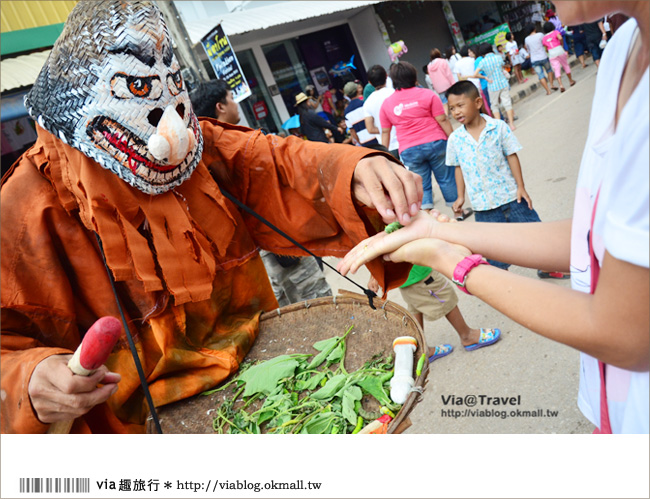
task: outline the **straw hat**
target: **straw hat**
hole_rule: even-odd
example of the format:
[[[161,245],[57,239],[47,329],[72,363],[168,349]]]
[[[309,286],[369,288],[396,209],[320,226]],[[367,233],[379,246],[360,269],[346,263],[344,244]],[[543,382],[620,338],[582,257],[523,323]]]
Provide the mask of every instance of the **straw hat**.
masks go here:
[[[301,92],[297,94],[295,98],[296,101],[294,106],[297,106],[301,103],[309,99],[309,98],[305,93]]]

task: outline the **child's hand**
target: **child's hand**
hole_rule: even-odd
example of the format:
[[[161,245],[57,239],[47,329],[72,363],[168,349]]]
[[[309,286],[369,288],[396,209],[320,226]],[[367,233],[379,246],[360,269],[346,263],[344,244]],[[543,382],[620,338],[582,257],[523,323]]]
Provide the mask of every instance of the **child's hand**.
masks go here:
[[[464,197],[458,197],[456,201],[452,204],[452,209],[454,213],[458,214],[462,213],[462,208],[464,204]]]
[[[374,292],[374,293],[378,293],[378,292],[380,288],[378,281],[371,275],[367,285],[368,289]]]
[[[533,206],[532,201],[526,190],[522,187],[517,189],[517,202],[520,203],[523,197],[523,199],[527,202],[529,209],[533,210]]]
[[[336,269],[344,275],[350,272],[355,273],[359,267],[374,259],[383,255],[386,261],[405,261],[432,267],[431,260],[437,257],[436,248],[446,250],[457,246],[434,238],[435,229],[442,222],[449,222],[448,217],[433,210],[431,215],[422,210],[412,218],[409,225],[390,233],[382,232],[363,241],[350,251],[338,265]],[[464,252],[470,253],[465,248],[459,247]],[[442,252],[448,254],[448,250]]]

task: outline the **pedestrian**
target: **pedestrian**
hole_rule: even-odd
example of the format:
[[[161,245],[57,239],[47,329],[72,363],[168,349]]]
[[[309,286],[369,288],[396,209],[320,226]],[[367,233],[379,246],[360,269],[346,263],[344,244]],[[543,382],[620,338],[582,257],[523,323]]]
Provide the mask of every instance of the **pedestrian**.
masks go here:
[[[445,93],[448,88],[455,83],[456,79],[453,74],[449,61],[443,57],[439,49],[435,48],[431,50],[430,57],[430,61],[427,67],[433,88],[441,100],[446,114],[447,114],[447,101]]]
[[[529,24],[526,31],[529,33],[525,40],[525,45],[530,55],[531,64],[537,75],[541,85],[545,90],[547,95],[551,95],[551,90],[555,91],[559,89],[554,84],[554,79],[547,53],[542,41],[544,34],[538,33],[535,24]]]
[[[480,63],[483,59],[485,54],[492,52],[492,46],[487,43],[482,43],[475,48],[474,51],[476,57],[474,63],[474,69],[477,70]],[[491,106],[489,98],[488,86],[487,79],[483,78],[484,79],[480,79],[481,87],[481,94],[484,101],[485,108],[490,111],[488,115],[492,116],[491,110]],[[482,70],[481,75],[486,76]]]
[[[83,1],[77,2],[25,101],[39,135],[36,144],[23,154],[3,180],[0,196],[2,342],[0,379],[2,398],[0,428],[3,433],[45,433],[53,422],[73,420],[72,433],[144,432],[148,411],[144,393],[147,386],[155,408],[204,392],[234,374],[258,336],[260,314],[278,307],[257,249],[261,247],[284,254],[305,255],[302,251],[238,208],[222,190],[256,211],[286,233],[320,255],[339,254],[369,235],[375,220],[409,222],[419,207],[420,179],[387,155],[361,148],[308,142],[290,137],[286,139],[207,118],[196,119],[163,16],[155,2]],[[90,377],[74,375],[66,366],[84,335],[100,318],[123,315],[134,340],[133,357],[124,333],[106,362]],[[408,270],[379,260],[368,267],[386,290],[406,280]]]
[[[216,119],[223,122],[233,124],[238,124],[240,120],[239,106],[234,102],[232,93],[226,81],[221,79],[217,79],[201,83],[191,92],[190,99],[194,110],[197,116],[204,116]]]
[[[565,91],[561,77],[561,72],[563,68],[572,87],[575,83],[572,77],[567,54],[563,47],[562,40],[562,36],[555,28],[554,24],[547,21],[544,25],[544,30],[545,34],[542,41],[548,52],[550,63],[554,71],[555,76],[558,81],[561,93]]]
[[[525,59],[519,52],[520,52],[518,45],[513,36],[511,32],[507,32],[505,36],[507,42],[505,45],[505,50],[508,54],[518,83],[522,84],[529,80],[523,77],[521,66]]]
[[[368,71],[367,76],[370,83],[374,86],[376,90],[364,100],[363,109],[366,128],[370,134],[374,134],[377,139],[381,142],[382,124],[380,116],[381,106],[386,99],[395,92],[394,88],[388,86],[387,74],[385,68],[380,65],[374,65]],[[395,158],[399,159],[399,144],[397,140],[395,128],[391,128],[388,146],[388,150]]]
[[[328,130],[334,137],[336,142],[340,142],[342,139],[336,126],[316,113],[313,108],[312,101],[305,93],[301,92],[295,96],[295,106],[298,112],[300,123],[301,133],[310,141],[330,143],[325,130]]]
[[[480,77],[482,72],[486,75],[488,83],[488,91],[493,115],[495,119],[501,119],[499,108],[500,103],[506,112],[507,117],[510,128],[514,131],[516,128],[514,124],[514,113],[508,80],[504,75],[503,64],[503,59],[491,51],[483,54],[484,58],[479,64],[475,72],[474,77]]]
[[[455,167],[456,184],[458,188],[458,195],[453,207],[455,212],[460,211],[465,201],[466,193],[475,211],[476,222],[507,223],[524,223],[541,221],[525,188],[521,166],[517,153],[522,147],[512,132],[503,121],[490,118],[480,113],[482,103],[478,92],[465,82],[460,81],[448,90],[451,115],[462,125],[450,137],[447,147],[446,165]],[[541,271],[539,276],[545,278],[566,278],[565,274]],[[491,265],[507,270],[510,264],[489,259]]]
[[[444,111],[440,98],[433,92],[427,89],[416,87],[417,77],[417,70],[412,64],[402,61],[391,67],[390,74],[395,90],[382,104],[380,112],[380,119],[382,126],[382,144],[388,148],[391,129],[395,126],[401,159],[408,168],[422,177],[423,183],[423,194],[422,209],[429,210],[433,208],[433,194],[431,178],[433,174],[441,190],[446,204],[451,207],[457,199],[457,189],[453,169],[445,165],[445,154],[448,136],[452,133],[452,127]],[[471,215],[471,210],[457,212],[458,219],[463,219]]]
[[[457,53],[456,46],[451,45],[446,48],[445,56],[448,61],[452,74],[455,74],[455,64],[460,60],[461,56]]]
[[[390,261],[405,261],[429,266],[454,279],[457,285],[541,336],[577,349],[580,353],[578,407],[596,427],[595,433],[620,433],[649,434],[649,411],[650,317],[647,306],[650,301],[650,194],[649,163],[650,121],[649,116],[650,4],[644,1],[556,1],[557,9],[569,25],[596,19],[610,12],[620,11],[633,18],[617,30],[606,51],[598,74],[587,140],[582,157],[572,219],[547,223],[514,225],[437,223],[434,212],[418,215],[410,225],[391,234],[382,233],[357,245],[338,265],[343,274],[383,255]],[[572,272],[572,290],[533,281],[481,263],[481,254],[533,268],[540,265],[560,265]]]
[[[553,25],[555,30],[557,30],[563,38],[562,43],[564,50],[568,52],[570,49],[566,40],[566,31],[562,22],[557,15],[552,9],[547,9],[546,14],[547,22],[551,22]]]
[[[607,35],[604,26],[604,18],[601,18],[596,21],[583,23],[583,27],[587,43],[588,48],[596,65],[599,66],[603,51],[603,50],[607,43]]]
[[[382,150],[386,151],[377,138],[370,133],[366,128],[364,110],[364,100],[362,99],[363,87],[355,82],[348,82],[344,87],[344,93],[351,100],[345,110],[345,121],[346,125],[349,130],[354,142],[358,143],[360,146],[367,147],[377,150]]]
[[[576,25],[567,27],[572,33],[573,40],[574,44],[574,51],[576,56],[581,64],[581,66],[583,69],[588,66],[585,62],[585,52],[587,49],[587,41],[583,24]]]
[[[496,343],[501,338],[501,331],[497,328],[471,328],[467,323],[458,305],[458,298],[452,284],[445,276],[429,267],[413,265],[406,282],[399,287],[399,291],[406,304],[409,311],[424,331],[424,319],[433,322],[445,317],[458,335],[462,346],[467,351],[473,351]],[[453,351],[453,346],[449,344],[443,344],[433,347],[429,347],[427,355],[429,363],[448,355]],[[375,293],[379,293],[379,285],[376,279],[371,276],[367,287]]]

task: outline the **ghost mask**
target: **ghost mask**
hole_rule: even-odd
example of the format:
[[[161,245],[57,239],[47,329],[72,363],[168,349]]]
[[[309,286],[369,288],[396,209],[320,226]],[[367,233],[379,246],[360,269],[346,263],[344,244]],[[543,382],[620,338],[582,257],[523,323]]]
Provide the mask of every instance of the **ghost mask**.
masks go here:
[[[180,72],[180,66],[173,53],[171,40],[161,12],[153,2],[108,0],[99,2],[82,0],[74,8],[25,102],[28,112],[40,125],[66,143],[79,150],[132,186],[147,194],[164,193],[188,179],[199,162],[203,146],[203,138]]]

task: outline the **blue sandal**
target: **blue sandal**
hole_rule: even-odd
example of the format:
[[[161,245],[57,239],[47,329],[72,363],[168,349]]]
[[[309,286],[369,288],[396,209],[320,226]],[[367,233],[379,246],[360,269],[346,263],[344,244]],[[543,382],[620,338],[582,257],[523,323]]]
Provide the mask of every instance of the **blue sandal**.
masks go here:
[[[440,358],[449,355],[453,351],[453,347],[449,344],[437,345],[434,350],[434,354],[428,358],[428,362],[430,363]]]
[[[480,334],[479,341],[473,345],[469,345],[464,347],[466,351],[471,351],[487,346],[492,345],[500,339],[501,332],[499,328],[491,329],[486,329],[480,328]]]

